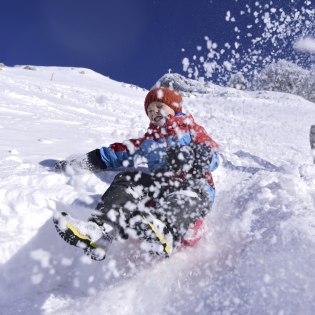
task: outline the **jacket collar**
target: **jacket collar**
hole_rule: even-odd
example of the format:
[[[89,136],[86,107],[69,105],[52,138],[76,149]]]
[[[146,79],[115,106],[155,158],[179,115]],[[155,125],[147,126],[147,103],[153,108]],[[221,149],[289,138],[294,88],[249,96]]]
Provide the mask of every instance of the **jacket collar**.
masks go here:
[[[150,136],[151,137],[156,140],[157,139],[164,138],[167,134],[167,130],[171,129],[174,121],[179,117],[185,117],[187,116],[183,113],[176,113],[175,116],[169,115],[164,126],[160,127],[152,123],[151,122],[147,131],[147,132]]]

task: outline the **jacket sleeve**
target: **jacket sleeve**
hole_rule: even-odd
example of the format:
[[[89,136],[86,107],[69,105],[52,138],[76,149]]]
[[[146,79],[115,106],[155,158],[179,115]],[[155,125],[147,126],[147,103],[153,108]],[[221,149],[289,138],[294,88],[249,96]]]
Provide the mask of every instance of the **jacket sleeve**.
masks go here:
[[[114,143],[107,147],[100,147],[100,157],[103,163],[106,167],[106,169],[113,169],[121,167],[134,167],[134,157],[137,153],[139,149],[141,144],[145,140],[145,136],[142,138],[134,139],[130,139],[122,143]]]
[[[107,147],[101,147],[100,150],[100,157],[102,161],[105,165],[107,170],[108,169],[113,169],[121,167],[126,167],[133,166],[133,163],[132,156],[126,145],[122,143],[114,143]]]

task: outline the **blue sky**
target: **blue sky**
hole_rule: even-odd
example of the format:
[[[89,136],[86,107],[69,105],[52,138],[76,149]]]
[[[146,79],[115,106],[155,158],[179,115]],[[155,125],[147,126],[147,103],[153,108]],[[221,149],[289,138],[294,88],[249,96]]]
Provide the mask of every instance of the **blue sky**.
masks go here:
[[[90,68],[115,80],[138,85],[149,89],[169,68],[174,72],[183,73],[181,61],[186,56],[191,57],[198,46],[204,44],[204,37],[208,36],[220,44],[233,40],[233,27],[225,21],[226,11],[239,12],[246,4],[253,5],[254,1],[248,0],[112,0],[1,0],[0,39],[0,62],[10,66],[18,64],[27,64],[49,66],[69,66]]]

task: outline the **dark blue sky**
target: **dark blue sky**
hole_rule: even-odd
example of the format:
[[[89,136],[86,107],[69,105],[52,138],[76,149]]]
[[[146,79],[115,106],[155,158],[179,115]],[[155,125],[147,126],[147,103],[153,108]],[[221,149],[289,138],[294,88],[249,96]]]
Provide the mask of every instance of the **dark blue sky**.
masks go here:
[[[90,68],[116,80],[135,84],[149,89],[169,68],[174,72],[183,73],[181,61],[183,57],[191,57],[196,50],[196,46],[204,44],[204,36],[208,36],[219,43],[228,42],[234,38],[231,25],[225,21],[226,10],[238,11],[247,4],[253,5],[254,1],[248,0],[106,0],[1,0],[0,37],[0,62],[10,66],[18,64],[27,64],[49,66],[69,66]]]

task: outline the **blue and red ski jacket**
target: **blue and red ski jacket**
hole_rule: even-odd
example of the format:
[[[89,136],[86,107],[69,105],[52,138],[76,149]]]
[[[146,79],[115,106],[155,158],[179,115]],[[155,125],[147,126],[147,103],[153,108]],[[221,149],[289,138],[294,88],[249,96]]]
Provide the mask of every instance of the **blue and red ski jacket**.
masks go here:
[[[122,167],[134,167],[138,158],[143,159],[147,162],[149,171],[153,173],[167,170],[166,152],[170,147],[177,146],[186,146],[192,144],[203,144],[211,148],[212,152],[212,156],[209,162],[208,170],[203,177],[208,181],[208,190],[212,197],[212,201],[214,201],[214,183],[212,177],[211,172],[217,168],[219,164],[218,152],[218,145],[206,132],[204,128],[196,123],[191,114],[187,115],[179,113],[174,116],[169,116],[164,127],[158,127],[151,124],[143,137],[136,139],[130,139],[122,143],[114,143],[107,147],[102,147],[100,150],[102,160],[106,165],[107,169],[114,169]]]

